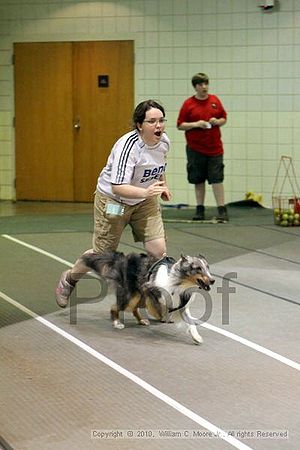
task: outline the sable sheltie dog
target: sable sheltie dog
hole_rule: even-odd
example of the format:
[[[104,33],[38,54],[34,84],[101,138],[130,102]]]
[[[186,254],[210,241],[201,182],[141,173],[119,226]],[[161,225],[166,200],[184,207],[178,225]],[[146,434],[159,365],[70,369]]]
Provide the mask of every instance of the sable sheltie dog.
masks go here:
[[[156,319],[165,322],[171,322],[173,314],[178,311],[182,319],[187,323],[189,332],[196,344],[202,343],[202,339],[197,330],[196,326],[199,322],[190,314],[189,307],[192,295],[198,289],[210,290],[210,286],[214,284],[214,280],[210,272],[208,263],[204,257],[200,255],[196,257],[182,255],[178,261],[170,257],[164,257],[158,260],[145,254],[139,254],[133,253],[126,255],[120,252],[108,252],[100,255],[94,254],[83,255],[82,260],[86,266],[90,268],[113,285],[116,295],[116,302],[111,308],[111,316],[114,328],[123,329],[124,325],[119,318],[119,312],[124,311],[131,311],[140,325],[149,325],[149,321],[141,316],[139,308],[146,308],[147,312]]]

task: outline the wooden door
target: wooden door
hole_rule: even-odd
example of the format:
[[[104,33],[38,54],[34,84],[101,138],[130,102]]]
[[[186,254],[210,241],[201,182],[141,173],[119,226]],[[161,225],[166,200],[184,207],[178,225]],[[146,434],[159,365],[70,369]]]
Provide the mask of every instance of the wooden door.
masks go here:
[[[74,193],[76,201],[91,201],[99,173],[105,165],[108,156],[114,143],[121,135],[130,130],[133,105],[133,41],[102,41],[100,42],[82,42],[73,44],[74,90],[74,119],[78,126],[75,130],[74,145]]]
[[[133,41],[104,41],[98,42],[52,43],[29,43],[15,44],[16,173],[16,191],[18,200],[92,201],[98,175],[105,164],[113,144],[117,138],[130,129],[134,95],[133,76]],[[108,86],[104,87],[102,81],[108,76]]]
[[[73,140],[72,117],[72,58],[71,43],[19,43],[14,45],[15,65],[15,121],[16,169],[16,194],[18,200],[62,200],[66,201],[74,199],[73,188]]]

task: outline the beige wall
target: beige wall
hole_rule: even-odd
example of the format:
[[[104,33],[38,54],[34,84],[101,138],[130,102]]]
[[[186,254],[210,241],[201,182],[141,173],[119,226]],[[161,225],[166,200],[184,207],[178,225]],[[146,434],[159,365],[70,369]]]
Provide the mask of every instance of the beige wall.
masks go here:
[[[14,180],[13,77],[12,54],[13,42],[118,39],[134,39],[136,51],[135,72],[135,102],[151,97],[160,100],[166,108],[168,121],[167,130],[173,144],[169,160],[168,177],[173,196],[173,203],[195,204],[193,188],[186,182],[184,139],[183,133],[176,130],[175,124],[178,111],[184,99],[193,93],[190,81],[191,76],[198,71],[205,71],[211,78],[211,92],[219,96],[228,112],[228,124],[222,129],[225,148],[226,178],[225,185],[227,202],[242,199],[248,190],[263,194],[265,206],[271,205],[271,192],[280,155],[285,154],[293,157],[297,173],[300,173],[300,0],[280,0],[272,12],[263,12],[258,8],[256,0],[114,0],[110,1],[0,0],[0,199],[15,199]],[[208,190],[207,204],[214,204],[213,194]]]

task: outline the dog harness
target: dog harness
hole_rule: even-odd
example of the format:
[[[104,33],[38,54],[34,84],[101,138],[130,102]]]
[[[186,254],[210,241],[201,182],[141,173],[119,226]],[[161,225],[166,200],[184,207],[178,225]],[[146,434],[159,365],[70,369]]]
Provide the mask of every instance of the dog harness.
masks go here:
[[[149,281],[151,276],[157,272],[160,266],[164,265],[168,267],[167,268],[171,267],[176,261],[173,257],[163,256],[162,258],[157,261],[149,268],[148,273],[148,281]]]

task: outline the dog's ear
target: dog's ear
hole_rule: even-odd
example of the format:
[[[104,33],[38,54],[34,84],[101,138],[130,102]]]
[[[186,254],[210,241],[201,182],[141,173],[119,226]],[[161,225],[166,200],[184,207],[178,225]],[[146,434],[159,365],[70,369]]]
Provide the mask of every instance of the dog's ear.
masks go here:
[[[187,261],[187,257],[185,255],[181,254],[181,256],[182,262],[186,262]]]

